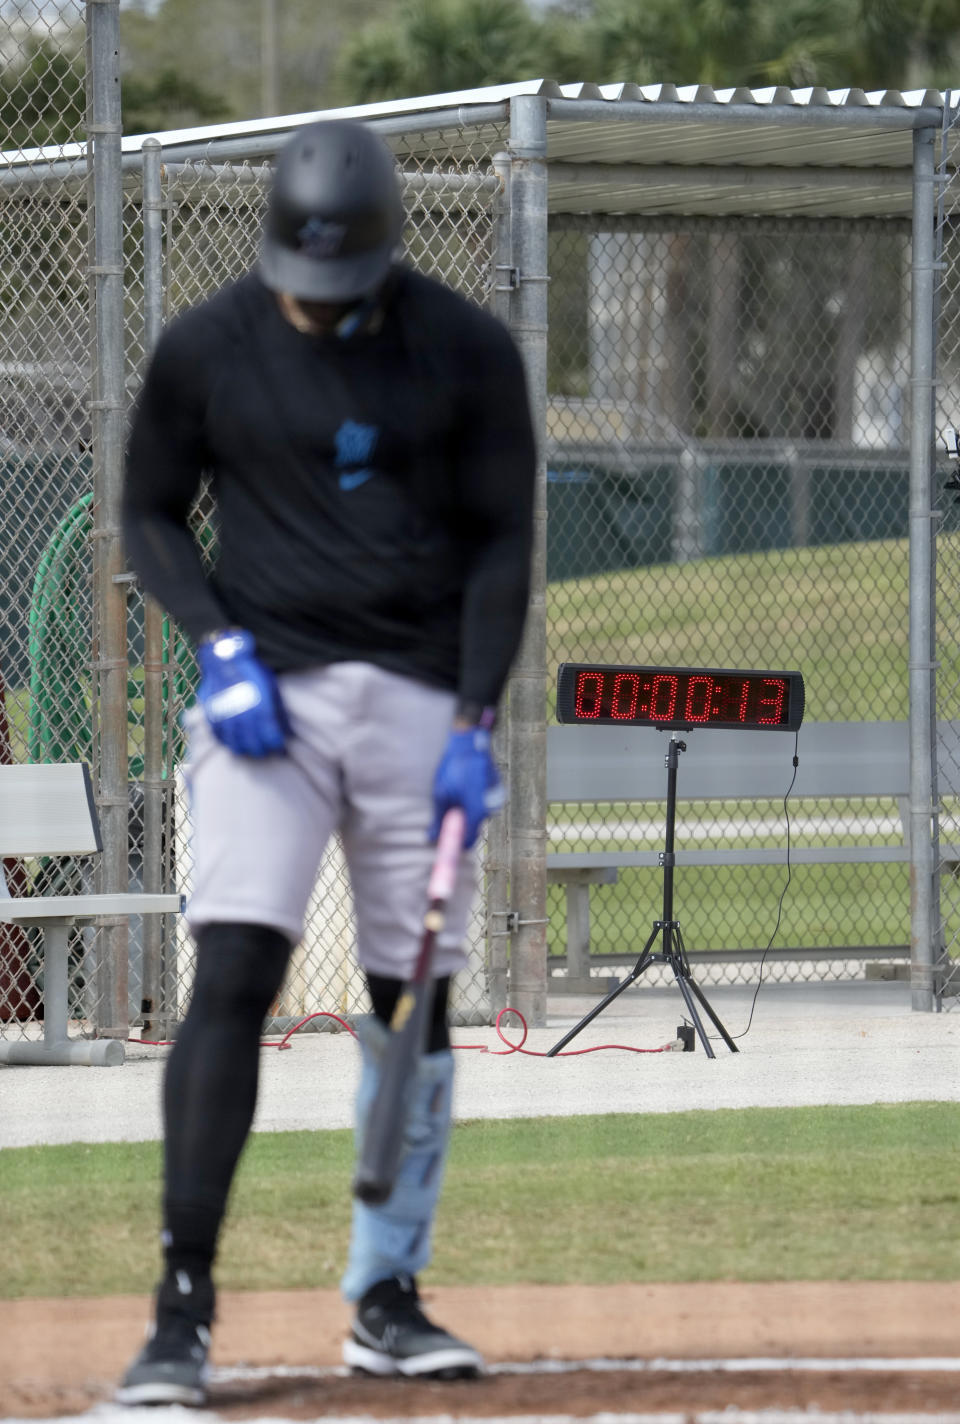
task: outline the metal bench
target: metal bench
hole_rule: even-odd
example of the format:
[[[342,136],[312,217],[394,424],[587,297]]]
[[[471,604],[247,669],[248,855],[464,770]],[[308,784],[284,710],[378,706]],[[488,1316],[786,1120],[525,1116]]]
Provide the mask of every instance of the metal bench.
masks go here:
[[[180,912],[183,898],[177,893],[133,893],[11,897],[0,872],[0,923],[39,927],[42,931],[44,981],[42,1041],[0,1039],[0,1064],[117,1066],[125,1060],[124,1044],[118,1039],[85,1040],[68,1037],[68,943],[70,928],[107,916]],[[88,767],[82,763],[0,765],[0,858],[87,857],[99,854],[103,849]]]
[[[882,846],[791,847],[790,864],[901,863],[909,861],[909,739],[907,722],[804,723],[799,734],[797,777],[790,798],[896,798],[904,836],[899,844]],[[547,799],[550,804],[663,801],[666,793],[666,734],[650,728],[577,725],[551,726],[547,732]],[[782,801],[793,773],[794,735],[780,732],[696,729],[683,737],[688,748],[681,758],[677,780],[677,801]],[[590,890],[593,885],[615,883],[622,868],[661,866],[659,850],[548,852],[547,881],[566,887],[566,979],[555,981],[553,988],[594,992],[607,984],[590,976]],[[786,847],[688,849],[677,832],[676,866],[786,865]],[[939,746],[957,757],[960,740],[957,723],[941,724]]]

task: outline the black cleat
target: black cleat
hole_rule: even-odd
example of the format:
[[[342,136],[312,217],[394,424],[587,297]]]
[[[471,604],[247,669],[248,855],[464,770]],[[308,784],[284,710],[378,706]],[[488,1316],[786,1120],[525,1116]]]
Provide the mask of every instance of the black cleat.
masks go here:
[[[115,1395],[117,1403],[129,1405],[172,1404],[199,1406],[206,1402],[210,1337],[208,1321],[213,1315],[214,1292],[209,1277],[191,1277],[187,1272],[178,1271],[164,1281],[158,1291],[155,1322],[150,1327],[146,1343],[126,1372]]]
[[[210,1333],[207,1327],[180,1316],[171,1316],[158,1322],[152,1328],[149,1339],[124,1376],[115,1396],[117,1403],[129,1405],[162,1404],[202,1405],[206,1402],[207,1360],[210,1342]]]
[[[351,1333],[343,1345],[343,1359],[355,1372],[384,1377],[398,1375],[409,1377],[443,1379],[474,1378],[482,1371],[483,1361],[477,1351],[432,1323],[421,1310],[416,1282],[409,1277],[397,1275],[376,1283],[359,1301]]]

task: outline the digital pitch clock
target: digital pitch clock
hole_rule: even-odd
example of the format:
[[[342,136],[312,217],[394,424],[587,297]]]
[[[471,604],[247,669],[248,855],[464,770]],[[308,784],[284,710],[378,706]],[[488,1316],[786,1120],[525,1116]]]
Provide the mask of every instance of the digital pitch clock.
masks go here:
[[[699,726],[721,729],[759,729],[797,731],[802,721],[805,697],[802,675],[797,671],[661,668],[564,662],[557,671],[557,718],[560,723],[643,726],[665,729],[689,730]]]

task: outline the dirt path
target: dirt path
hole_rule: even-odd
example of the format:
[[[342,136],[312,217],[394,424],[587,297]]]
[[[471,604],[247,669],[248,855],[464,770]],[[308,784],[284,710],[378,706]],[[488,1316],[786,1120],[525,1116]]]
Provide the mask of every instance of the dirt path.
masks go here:
[[[496,1373],[476,1383],[411,1385],[338,1377],[320,1380],[292,1375],[216,1383],[210,1403],[223,1418],[278,1417],[306,1419],[325,1414],[409,1415],[562,1413],[584,1415],[605,1411],[769,1406],[942,1411],[960,1408],[960,1375],[909,1371],[790,1371],[790,1358],[849,1359],[960,1358],[960,1283],[811,1282],[548,1287],[442,1288],[424,1291],[427,1309],[448,1327],[475,1342],[490,1362],[784,1358],[784,1371],[680,1374],[662,1370]],[[79,1412],[110,1398],[117,1376],[140,1343],[149,1305],[143,1296],[102,1299],[0,1301],[0,1417],[42,1417]],[[335,1292],[223,1293],[214,1340],[214,1366],[338,1366],[348,1311]]]

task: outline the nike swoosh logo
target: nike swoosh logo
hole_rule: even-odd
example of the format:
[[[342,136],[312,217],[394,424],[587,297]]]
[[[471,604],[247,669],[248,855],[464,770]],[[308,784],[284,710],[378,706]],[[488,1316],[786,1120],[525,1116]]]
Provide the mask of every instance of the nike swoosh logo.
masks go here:
[[[363,469],[358,471],[341,473],[339,477],[339,485],[342,490],[349,491],[357,488],[373,477],[375,471],[371,469]]]

